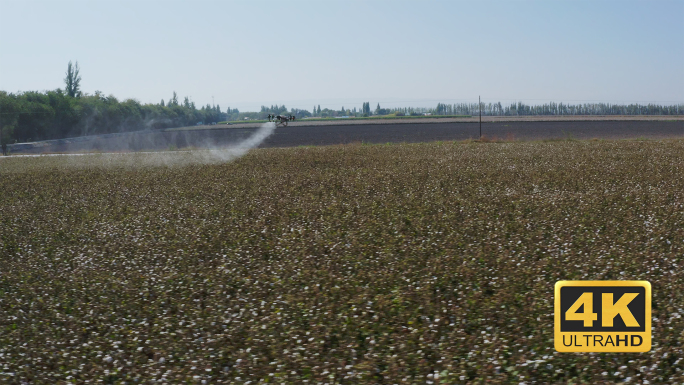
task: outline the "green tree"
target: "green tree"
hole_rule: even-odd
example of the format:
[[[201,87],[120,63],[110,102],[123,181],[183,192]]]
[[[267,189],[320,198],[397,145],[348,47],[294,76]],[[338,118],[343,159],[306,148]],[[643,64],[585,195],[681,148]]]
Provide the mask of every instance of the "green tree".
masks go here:
[[[12,138],[14,138],[14,131],[18,121],[19,111],[21,107],[14,96],[4,91],[0,91],[0,143],[10,143]]]
[[[370,106],[370,102],[365,102],[363,103],[362,112],[364,116],[370,116],[371,114]]]
[[[66,86],[65,90],[68,96],[73,97],[81,97],[80,84],[81,78],[79,74],[80,71],[79,66],[77,61],[74,66],[70,60],[64,81]]]
[[[166,106],[165,105],[164,101],[162,98],[160,105],[162,107]]]

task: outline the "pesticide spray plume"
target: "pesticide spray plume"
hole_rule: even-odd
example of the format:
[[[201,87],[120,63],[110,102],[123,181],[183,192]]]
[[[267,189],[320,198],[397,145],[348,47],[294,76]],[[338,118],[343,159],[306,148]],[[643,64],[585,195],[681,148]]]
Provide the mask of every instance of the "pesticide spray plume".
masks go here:
[[[209,150],[201,151],[196,151],[190,152],[195,155],[199,155],[202,160],[200,163],[222,163],[234,160],[245,155],[250,150],[257,147],[275,131],[276,125],[272,121],[261,125],[252,135],[230,147],[213,148],[210,146],[205,146]]]
[[[153,166],[180,166],[198,164],[218,164],[233,161],[245,155],[248,151],[257,147],[275,131],[276,123],[271,122],[263,124],[253,132],[248,132],[254,129],[230,130],[198,130],[156,131],[103,135],[87,140],[75,140],[67,145],[61,144],[64,150],[75,150],[79,153],[18,155],[7,158],[18,160],[27,156],[45,158],[48,164],[63,165],[72,168],[120,167],[133,168]],[[60,150],[60,144],[52,144],[44,148]],[[213,134],[224,132],[219,141],[212,138]],[[190,149],[175,149],[178,147]],[[246,132],[249,136],[243,137]]]

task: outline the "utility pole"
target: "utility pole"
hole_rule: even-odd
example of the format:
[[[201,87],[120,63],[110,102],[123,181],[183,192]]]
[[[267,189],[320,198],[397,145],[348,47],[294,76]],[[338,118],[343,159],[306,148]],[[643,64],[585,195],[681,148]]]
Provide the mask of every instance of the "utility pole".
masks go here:
[[[481,101],[480,96],[478,96],[479,110],[479,123],[480,137],[480,141],[482,138],[482,114]]]
[[[214,96],[212,96],[212,107],[215,107],[214,100]]]

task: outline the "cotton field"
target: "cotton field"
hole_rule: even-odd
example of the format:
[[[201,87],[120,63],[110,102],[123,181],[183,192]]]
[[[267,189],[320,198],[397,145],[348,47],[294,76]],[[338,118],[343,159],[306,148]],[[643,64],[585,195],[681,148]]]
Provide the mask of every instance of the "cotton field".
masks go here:
[[[358,384],[549,383],[683,383],[684,375],[684,140],[662,141],[569,141],[514,143],[444,143],[389,145],[365,145],[253,150],[236,162],[203,164],[181,151],[171,161],[144,162],[145,154],[0,158],[0,382],[13,384],[96,383]],[[647,353],[620,354],[556,353],[553,347],[553,289],[556,281],[582,279],[650,280],[653,290],[653,349]]]

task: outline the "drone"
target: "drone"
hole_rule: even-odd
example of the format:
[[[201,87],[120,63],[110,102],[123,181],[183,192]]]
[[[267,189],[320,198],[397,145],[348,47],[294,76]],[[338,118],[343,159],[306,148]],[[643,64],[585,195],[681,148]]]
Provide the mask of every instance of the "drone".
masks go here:
[[[280,125],[284,127],[287,126],[287,125],[289,121],[293,121],[295,120],[295,116],[289,115],[288,116],[282,115],[273,115],[269,114],[268,116],[269,122],[272,121],[276,123],[276,126]]]

